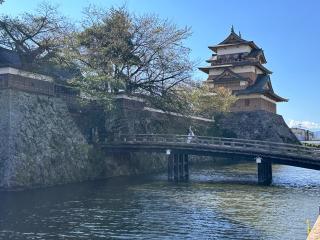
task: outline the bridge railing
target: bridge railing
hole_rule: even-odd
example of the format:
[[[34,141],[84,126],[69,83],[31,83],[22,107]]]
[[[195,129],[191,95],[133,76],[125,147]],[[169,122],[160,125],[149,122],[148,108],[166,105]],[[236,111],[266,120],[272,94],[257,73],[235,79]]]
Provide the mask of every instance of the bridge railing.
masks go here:
[[[223,138],[219,137],[199,136],[178,135],[170,134],[129,134],[127,135],[120,135],[118,139],[114,142],[129,143],[144,143],[167,144],[187,144],[194,145],[211,146],[215,146],[227,148],[228,147],[233,148],[258,150],[262,152],[271,152],[284,153],[288,155],[292,155],[307,156],[320,159],[320,149],[316,148],[293,144],[281,143],[265,141],[233,138]]]

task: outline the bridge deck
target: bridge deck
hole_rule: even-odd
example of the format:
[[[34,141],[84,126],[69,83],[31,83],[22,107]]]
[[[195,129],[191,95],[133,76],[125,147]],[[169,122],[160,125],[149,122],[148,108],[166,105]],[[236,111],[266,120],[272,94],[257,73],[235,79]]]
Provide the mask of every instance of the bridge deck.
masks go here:
[[[238,156],[255,157],[259,156],[263,158],[268,159],[275,163],[290,165],[320,170],[320,149],[298,145],[245,139],[225,138],[201,136],[193,136],[165,134],[133,134],[131,135],[122,135],[114,141],[103,144],[102,147],[110,150],[129,151],[141,151],[164,152],[168,149],[188,154],[199,155],[211,155],[224,154]]]

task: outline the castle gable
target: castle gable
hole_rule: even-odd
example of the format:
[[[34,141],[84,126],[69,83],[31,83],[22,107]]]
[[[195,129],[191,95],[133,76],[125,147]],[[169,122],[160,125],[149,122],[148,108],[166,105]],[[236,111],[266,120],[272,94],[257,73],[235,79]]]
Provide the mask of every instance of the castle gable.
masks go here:
[[[227,38],[217,45],[235,44],[243,43],[247,43],[247,41],[243,39],[238,35],[234,32],[233,27],[231,31],[231,32]]]
[[[228,68],[227,68],[219,75],[209,80],[214,80],[212,81],[217,82],[234,81],[248,81],[248,78],[246,78],[234,72]]]

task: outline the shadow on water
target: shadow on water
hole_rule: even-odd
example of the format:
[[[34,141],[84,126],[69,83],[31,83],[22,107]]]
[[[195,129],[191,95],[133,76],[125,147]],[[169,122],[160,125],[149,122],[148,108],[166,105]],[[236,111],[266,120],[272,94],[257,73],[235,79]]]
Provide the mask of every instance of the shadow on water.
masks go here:
[[[269,187],[257,186],[256,165],[251,163],[241,163],[233,165],[225,165],[217,164],[191,168],[191,180],[187,183],[168,183],[166,173],[136,177],[122,177],[106,180],[19,192],[0,192],[0,239],[104,239],[108,238],[123,239],[179,239],[183,238],[196,239],[302,239],[306,237],[306,219],[314,220],[316,217],[320,193],[320,175],[315,171],[284,166],[274,166],[274,184]]]

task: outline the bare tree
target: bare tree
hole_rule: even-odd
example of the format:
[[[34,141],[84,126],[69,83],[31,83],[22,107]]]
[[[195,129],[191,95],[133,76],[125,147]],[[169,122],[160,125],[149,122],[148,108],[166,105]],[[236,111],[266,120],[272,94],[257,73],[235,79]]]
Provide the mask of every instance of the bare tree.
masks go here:
[[[0,46],[9,49],[16,51],[19,54],[24,65],[29,66],[35,65],[47,61],[56,57],[59,50],[64,47],[64,38],[70,33],[71,25],[58,13],[57,8],[45,2],[40,5],[35,13],[25,13],[17,17],[13,17],[6,15],[0,16]]]
[[[77,35],[77,40],[72,39],[73,53],[70,58],[76,60],[83,74],[83,78],[76,80],[76,83],[92,95],[101,96],[108,95],[110,91],[115,92],[122,90],[129,94],[141,94],[145,96],[166,98],[170,96],[170,100],[174,96],[173,92],[177,90],[179,85],[183,84],[189,81],[193,68],[193,64],[189,58],[190,49],[184,45],[184,40],[190,36],[190,29],[186,27],[181,29],[174,24],[167,20],[163,20],[154,15],[137,16],[130,13],[124,8],[113,8],[106,11],[97,10],[91,8],[86,12],[87,16],[83,31]]]

